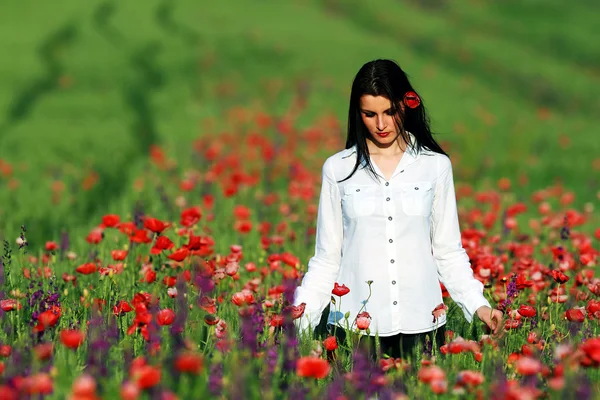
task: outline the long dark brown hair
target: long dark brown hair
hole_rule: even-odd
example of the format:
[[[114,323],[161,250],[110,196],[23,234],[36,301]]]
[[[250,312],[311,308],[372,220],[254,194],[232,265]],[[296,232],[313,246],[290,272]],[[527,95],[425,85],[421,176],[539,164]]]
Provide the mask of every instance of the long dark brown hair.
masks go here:
[[[433,138],[422,95],[415,90],[409,81],[407,75],[395,61],[383,59],[378,59],[364,64],[358,72],[353,81],[350,98],[347,133],[346,150],[356,145],[357,155],[356,163],[352,172],[342,182],[350,178],[357,170],[364,159],[369,172],[374,178],[379,179],[370,160],[366,139],[371,135],[361,119],[360,100],[363,95],[382,96],[390,100],[392,113],[396,118],[396,122],[401,128],[401,136],[405,142],[409,146],[407,131],[413,134],[415,138],[414,149],[419,152],[424,149],[446,155],[448,155]],[[415,108],[404,107],[403,113],[400,106],[405,94],[410,91],[418,93],[421,103]]]

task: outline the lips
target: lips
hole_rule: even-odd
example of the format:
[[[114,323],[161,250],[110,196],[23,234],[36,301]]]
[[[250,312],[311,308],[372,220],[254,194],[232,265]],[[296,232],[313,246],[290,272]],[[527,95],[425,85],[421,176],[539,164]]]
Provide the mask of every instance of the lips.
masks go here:
[[[381,137],[385,137],[389,135],[392,132],[376,132],[377,135]]]

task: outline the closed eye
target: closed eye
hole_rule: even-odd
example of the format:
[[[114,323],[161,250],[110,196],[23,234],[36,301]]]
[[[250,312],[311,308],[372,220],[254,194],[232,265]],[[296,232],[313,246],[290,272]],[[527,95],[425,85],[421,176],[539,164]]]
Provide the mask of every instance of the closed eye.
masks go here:
[[[373,117],[377,114],[370,112],[364,112],[362,113],[366,116],[364,117],[371,118]],[[386,115],[393,116],[394,114],[394,112],[390,109],[388,110],[386,110],[385,113]]]

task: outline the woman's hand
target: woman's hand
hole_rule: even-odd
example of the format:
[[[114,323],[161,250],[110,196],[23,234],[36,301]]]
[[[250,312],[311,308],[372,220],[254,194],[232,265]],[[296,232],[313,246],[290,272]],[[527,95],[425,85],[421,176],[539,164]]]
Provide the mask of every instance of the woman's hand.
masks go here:
[[[491,330],[494,335],[500,333],[503,328],[503,314],[500,310],[491,308],[487,306],[482,306],[477,309],[476,313],[480,320],[482,320]]]

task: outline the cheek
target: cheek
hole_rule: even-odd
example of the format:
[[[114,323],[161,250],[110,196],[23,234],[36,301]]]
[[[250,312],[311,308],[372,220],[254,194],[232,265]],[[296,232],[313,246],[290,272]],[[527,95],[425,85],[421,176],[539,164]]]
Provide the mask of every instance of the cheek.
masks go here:
[[[363,122],[366,128],[370,131],[372,131],[372,124],[371,119],[367,118],[363,116],[362,119]]]
[[[388,116],[386,120],[387,126],[393,127],[394,125],[395,127],[395,120],[393,116]]]

